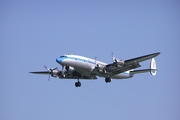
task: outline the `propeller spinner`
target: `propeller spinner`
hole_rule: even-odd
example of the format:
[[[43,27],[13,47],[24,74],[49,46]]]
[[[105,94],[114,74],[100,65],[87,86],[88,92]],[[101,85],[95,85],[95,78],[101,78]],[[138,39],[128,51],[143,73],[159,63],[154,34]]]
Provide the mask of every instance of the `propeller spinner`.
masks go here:
[[[48,70],[49,74],[48,81],[50,80],[50,75],[54,77],[57,76],[58,72],[58,67],[54,68],[49,68],[45,66],[44,67]]]

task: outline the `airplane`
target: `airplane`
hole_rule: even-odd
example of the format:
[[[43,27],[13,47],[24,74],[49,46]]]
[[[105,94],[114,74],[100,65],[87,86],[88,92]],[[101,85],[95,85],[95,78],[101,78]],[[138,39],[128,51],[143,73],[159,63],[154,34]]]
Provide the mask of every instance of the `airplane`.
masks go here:
[[[56,62],[62,66],[62,70],[58,70],[58,68],[48,68],[44,66],[47,70],[48,71],[29,72],[35,74],[45,74],[49,75],[48,81],[50,78],[50,76],[55,77],[57,77],[61,79],[74,79],[78,80],[75,83],[75,87],[81,87],[81,84],[80,79],[91,80],[96,80],[98,75],[98,77],[104,77],[106,83],[110,83],[112,79],[122,79],[131,78],[136,74],[148,72],[150,72],[152,76],[155,76],[157,71],[156,66],[156,62],[154,58],[160,54],[160,52],[155,52],[157,53],[154,53],[126,60],[121,60],[114,57],[113,52],[112,54],[112,58],[113,62],[109,64],[99,61],[98,61],[95,56],[95,60],[87,57],[77,55],[67,54],[63,55],[56,59]],[[150,65],[150,69],[146,69],[134,70],[135,69],[141,67],[140,62],[142,62],[149,59],[151,59]]]

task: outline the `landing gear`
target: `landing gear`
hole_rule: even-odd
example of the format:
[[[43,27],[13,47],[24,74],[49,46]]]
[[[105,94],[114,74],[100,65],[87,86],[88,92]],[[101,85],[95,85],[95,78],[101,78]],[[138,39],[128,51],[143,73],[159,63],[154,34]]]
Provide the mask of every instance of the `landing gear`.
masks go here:
[[[64,75],[64,72],[61,77],[63,78],[67,77]]]
[[[75,87],[81,87],[81,81],[80,83],[78,79],[78,82],[75,82]]]
[[[61,74],[62,78],[65,78],[65,73],[64,75],[65,71],[65,67],[67,66],[62,66],[62,76]]]
[[[105,78],[105,82],[108,83],[112,82],[111,81],[111,78]]]

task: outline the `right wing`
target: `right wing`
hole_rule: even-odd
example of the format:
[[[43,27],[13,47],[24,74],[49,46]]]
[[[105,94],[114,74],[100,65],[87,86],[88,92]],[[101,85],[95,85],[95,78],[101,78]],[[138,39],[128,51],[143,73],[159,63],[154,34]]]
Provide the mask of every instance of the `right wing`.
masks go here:
[[[126,71],[140,67],[142,66],[139,64],[139,63],[146,60],[153,58],[160,54],[160,52],[156,52],[158,53],[154,53],[152,54],[146,55],[139,57],[131,59],[125,60],[122,66],[117,65],[118,63],[119,62],[115,63],[114,63],[106,65],[106,68],[105,68],[107,72],[108,72],[112,75],[114,75],[125,72]],[[141,71],[136,71],[139,72],[143,72]]]
[[[159,55],[160,53],[161,52],[156,52],[158,53],[155,53],[143,56],[131,59],[127,60],[125,60],[126,65],[127,64],[131,64],[135,62],[133,61],[142,62],[149,59],[153,58]]]

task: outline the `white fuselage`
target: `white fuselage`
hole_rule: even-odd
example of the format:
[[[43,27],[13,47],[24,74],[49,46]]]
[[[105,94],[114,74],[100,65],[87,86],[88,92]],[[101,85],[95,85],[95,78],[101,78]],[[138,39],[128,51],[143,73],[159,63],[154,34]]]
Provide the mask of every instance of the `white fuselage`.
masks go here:
[[[97,64],[99,65],[99,68],[104,68],[107,64],[103,62],[97,61],[96,60],[81,56],[75,55],[63,55],[65,56],[60,56],[60,58],[57,58],[56,61],[63,66],[70,66],[72,67],[77,71],[84,75],[96,74],[97,76],[101,77],[105,77],[105,78],[109,77],[115,79],[119,79],[130,78],[133,76],[129,74],[130,72],[128,71],[118,74],[111,76],[107,75],[109,76],[99,73],[101,72],[95,71],[94,70]]]

